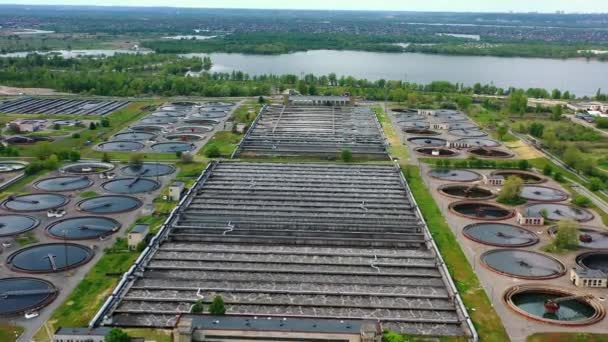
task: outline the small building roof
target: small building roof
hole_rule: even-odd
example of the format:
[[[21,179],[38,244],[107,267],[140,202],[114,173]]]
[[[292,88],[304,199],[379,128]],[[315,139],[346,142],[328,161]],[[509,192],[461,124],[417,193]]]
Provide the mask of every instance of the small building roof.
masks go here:
[[[55,331],[55,335],[72,336],[82,335],[91,336],[106,336],[110,332],[111,328],[107,327],[102,327],[90,328],[86,327],[78,328],[64,327],[60,327]]]
[[[501,180],[506,178],[502,175],[491,175],[487,177],[489,178],[487,179],[497,179]]]
[[[131,231],[131,233],[143,233],[148,231],[149,227],[149,225],[145,224],[137,224]]]
[[[174,181],[171,186],[184,186],[185,184],[184,182],[180,181]]]
[[[591,269],[579,267],[574,267],[573,269],[574,271],[579,277],[584,278],[607,278],[608,276],[607,274],[600,270],[596,269]]]

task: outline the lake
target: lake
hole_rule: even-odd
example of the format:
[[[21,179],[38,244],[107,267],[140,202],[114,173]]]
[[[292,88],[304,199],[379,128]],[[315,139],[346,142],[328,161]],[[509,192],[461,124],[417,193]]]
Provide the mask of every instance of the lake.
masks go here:
[[[499,57],[438,55],[415,53],[386,53],[351,51],[316,50],[280,55],[252,55],[219,53],[205,54],[190,54],[186,56],[210,56],[214,64],[211,72],[230,72],[237,69],[251,75],[268,74],[305,74],[326,75],[334,71],[338,76],[345,75],[372,80],[384,79],[403,80],[424,84],[439,80],[443,80],[471,85],[477,82],[484,84],[493,84],[499,87],[537,88],[568,90],[579,96],[594,95],[599,87],[608,92],[608,63],[594,60],[576,59],[513,58]]]

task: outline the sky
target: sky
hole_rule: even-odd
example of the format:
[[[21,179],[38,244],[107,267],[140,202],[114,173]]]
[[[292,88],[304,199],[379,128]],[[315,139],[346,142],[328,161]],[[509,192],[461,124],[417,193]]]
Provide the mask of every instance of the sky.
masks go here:
[[[546,12],[564,11],[569,12],[597,12],[608,13],[608,0],[372,0],[236,0],[107,0],[101,1],[79,0],[0,0],[0,4],[29,4],[52,5],[83,5],[118,6],[152,6],[185,7],[220,8],[276,8],[283,9],[370,10],[419,11],[498,12],[527,12],[531,11]]]

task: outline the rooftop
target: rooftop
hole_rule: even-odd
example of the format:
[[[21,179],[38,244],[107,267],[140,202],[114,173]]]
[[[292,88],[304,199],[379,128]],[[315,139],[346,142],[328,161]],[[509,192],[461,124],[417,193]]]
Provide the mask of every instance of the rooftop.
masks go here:
[[[131,233],[143,233],[149,230],[149,225],[145,224],[137,224],[131,231]]]
[[[88,327],[77,328],[65,327],[60,327],[56,330],[55,335],[74,336],[78,335],[99,336],[106,336],[110,332],[111,328],[107,327],[88,328]]]
[[[604,278],[608,277],[608,275],[602,271],[597,269],[590,269],[579,267],[572,268],[579,277],[588,278]]]

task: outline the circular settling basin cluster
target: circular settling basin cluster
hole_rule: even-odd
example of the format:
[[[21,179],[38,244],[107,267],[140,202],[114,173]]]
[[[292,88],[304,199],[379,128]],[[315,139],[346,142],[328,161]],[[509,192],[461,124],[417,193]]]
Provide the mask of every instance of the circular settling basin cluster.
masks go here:
[[[83,175],[90,174],[94,174],[106,172],[109,172],[113,170],[115,166],[113,164],[109,163],[81,162],[83,163],[78,163],[72,164],[65,166],[60,170],[65,173]]]
[[[491,173],[493,175],[503,176],[505,178],[511,177],[513,176],[521,178],[525,184],[538,184],[542,183],[546,181],[546,179],[534,173],[525,171],[511,170],[498,170]]]
[[[565,204],[553,203],[537,203],[528,205],[522,210],[530,216],[536,216],[540,217],[543,216],[547,219],[552,221],[569,220],[574,220],[580,222],[584,222],[592,220],[595,217],[592,213],[584,209]]]
[[[505,207],[495,204],[473,201],[459,201],[461,202],[456,202],[449,205],[449,209],[456,214],[470,219],[479,220],[495,221],[508,219],[514,216],[514,211]]]
[[[448,130],[448,133],[456,136],[469,137],[484,137],[488,134],[478,129],[473,129],[475,128],[469,129],[462,128],[458,128],[456,129],[452,129]]]
[[[605,312],[603,306],[595,300],[590,297],[577,295],[565,290],[553,287],[530,285],[523,285],[521,286],[515,286],[507,290],[504,295],[504,300],[510,308],[519,314],[527,318],[536,320],[545,323],[564,326],[580,326],[593,324],[602,320],[605,316]]]
[[[472,182],[481,180],[482,176],[478,173],[469,170],[453,169],[432,169],[428,174],[433,178],[446,181],[457,182]]]
[[[134,141],[112,141],[103,143],[97,145],[97,149],[104,151],[114,151],[121,152],[138,151],[144,148],[146,146],[140,142]]]
[[[144,163],[140,165],[133,165],[127,166],[122,168],[121,171],[124,175],[134,177],[144,177],[142,176],[151,177],[156,177],[163,176],[171,174],[175,171],[175,167],[167,164],[153,163]]]
[[[114,135],[113,138],[114,140],[125,141],[143,141],[154,140],[156,137],[156,135],[152,133],[146,132],[142,132],[132,131],[134,132],[129,132],[121,133]]]
[[[80,211],[87,212],[87,213],[104,215],[121,213],[131,211],[141,207],[142,203],[139,199],[130,196],[112,195],[105,195],[83,200],[76,204]]]
[[[4,294],[0,296],[0,316],[6,317],[7,316],[19,315],[33,310],[37,310],[47,305],[54,300],[58,292],[57,288],[51,283],[41,279],[25,277],[8,278],[0,279],[0,294]]]
[[[485,158],[510,158],[514,156],[512,153],[498,149],[489,147],[474,147],[468,150],[468,152],[478,157]]]
[[[123,194],[134,194],[154,191],[160,187],[160,183],[151,179],[137,177],[132,178],[126,178],[113,180],[103,183],[102,186],[105,190],[112,193]]]
[[[422,155],[430,157],[445,157],[445,158],[457,156],[458,152],[455,151],[447,148],[439,147],[421,147],[414,149],[415,152]]]
[[[565,266],[555,258],[537,252],[515,249],[495,249],[482,254],[480,259],[483,264],[493,271],[506,276],[522,279],[538,280],[541,279],[550,279],[562,276],[566,271]]]
[[[523,228],[513,225],[501,223],[495,223],[490,222],[486,223],[478,223],[469,225],[464,228],[463,231],[464,236],[476,242],[487,245],[501,247],[521,247],[534,245],[539,242],[539,237],[534,233]]]
[[[474,199],[478,200],[485,199],[490,199],[495,197],[495,194],[489,189],[477,185],[463,184],[447,184],[439,187],[438,190],[440,193],[449,197],[457,198],[462,199]]]
[[[75,268],[84,264],[91,260],[94,254],[90,248],[81,245],[69,243],[49,243],[30,246],[17,251],[12,254],[7,258],[6,262],[9,267],[15,271],[29,273],[49,273],[60,272]]]
[[[604,251],[596,251],[588,252],[581,254],[576,257],[576,262],[581,266],[588,269],[600,270],[601,271],[608,274],[608,250]]]
[[[63,195],[51,193],[37,193],[35,194],[30,194],[15,196],[10,196],[2,203],[3,207],[9,210],[19,212],[29,212],[40,211],[62,207],[69,202],[69,198]]]
[[[445,146],[447,142],[445,139],[429,137],[411,137],[413,138],[408,138],[407,141],[413,144],[421,146],[427,146],[432,147]]]
[[[548,187],[535,185],[524,185],[521,190],[520,195],[523,199],[541,202],[558,202],[566,200],[569,198],[568,194],[563,191],[556,189]]]
[[[0,162],[0,173],[13,172],[15,172],[23,170],[27,165],[27,163],[20,162],[14,161],[2,161],[4,162]]]
[[[48,226],[46,229],[47,234],[56,239],[78,240],[97,239],[104,238],[112,234],[120,229],[121,225],[118,221],[109,218],[92,216],[86,216],[82,217],[77,217],[60,220]]]
[[[84,175],[79,176],[78,175],[74,176],[65,176],[49,178],[38,181],[34,184],[34,188],[44,191],[53,192],[57,192],[72,191],[84,189],[92,186],[94,182],[88,177]]]
[[[24,215],[14,214],[8,214],[6,215],[0,215],[0,237],[12,236],[21,234],[35,228],[39,225],[40,221],[36,218]]]

